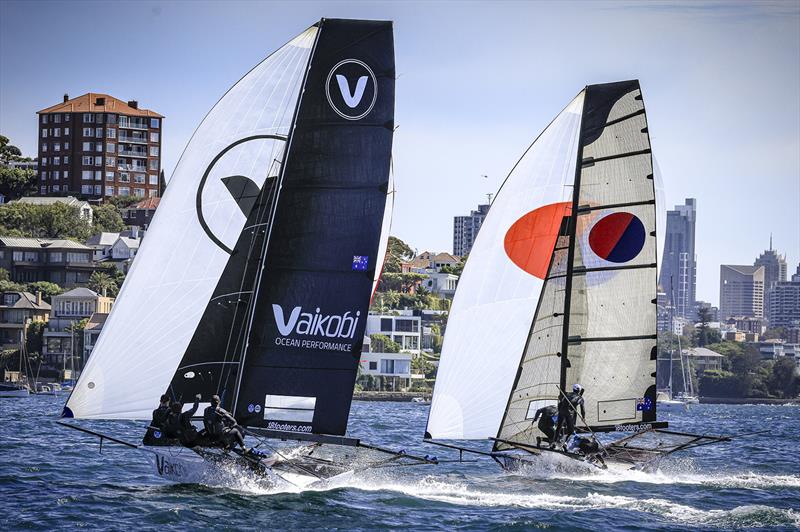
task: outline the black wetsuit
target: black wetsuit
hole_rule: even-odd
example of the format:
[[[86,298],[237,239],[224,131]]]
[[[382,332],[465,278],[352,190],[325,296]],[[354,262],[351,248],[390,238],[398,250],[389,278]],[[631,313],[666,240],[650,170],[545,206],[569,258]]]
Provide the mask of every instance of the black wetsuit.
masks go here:
[[[169,406],[160,406],[153,411],[152,418],[150,425],[147,429],[143,441],[145,445],[158,444],[158,438],[156,438],[156,431],[161,431],[165,424],[170,411]]]
[[[538,428],[546,437],[550,442],[554,442],[556,434],[553,418],[558,412],[557,406],[550,405],[541,408],[537,410],[533,419],[534,423],[538,418]]]
[[[179,438],[184,445],[189,445],[193,444],[197,437],[197,432],[195,428],[190,422],[199,407],[199,402],[195,401],[192,408],[182,413],[170,412],[163,426],[165,436],[169,438]]]
[[[574,392],[569,393],[559,401],[558,412],[558,420],[556,432],[560,436],[565,440],[575,432],[575,423],[577,416],[577,410],[580,406],[582,416],[585,416],[584,400],[581,393]]]
[[[204,425],[206,433],[211,440],[222,443],[226,447],[231,447],[235,444],[239,444],[244,450],[245,446],[243,432],[232,415],[221,407],[214,407],[213,405],[208,407],[204,410]]]

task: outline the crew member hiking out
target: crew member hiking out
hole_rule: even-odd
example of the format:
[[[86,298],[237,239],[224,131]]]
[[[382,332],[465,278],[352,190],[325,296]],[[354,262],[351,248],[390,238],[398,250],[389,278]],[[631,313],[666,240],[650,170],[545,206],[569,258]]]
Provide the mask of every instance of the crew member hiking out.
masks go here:
[[[585,418],[585,409],[583,396],[584,390],[582,386],[576,383],[572,388],[572,392],[562,395],[558,407],[558,420],[556,432],[562,443],[566,442],[575,432],[575,425],[579,407],[581,417]]]
[[[219,396],[215,395],[211,399],[211,405],[205,409],[203,419],[206,433],[212,442],[218,442],[223,444],[225,448],[229,449],[238,444],[242,450],[246,451],[243,432],[233,416],[227,411],[220,407],[220,400]]]
[[[538,419],[538,428],[545,436],[544,440],[548,442],[552,448],[556,440],[556,421],[558,413],[558,408],[554,405],[549,405],[538,409],[535,414],[533,420],[535,423]],[[537,448],[540,446],[543,438],[537,436],[536,441]]]
[[[182,404],[178,402],[173,402],[170,408],[170,412],[163,427],[164,429],[164,435],[168,438],[178,438],[183,445],[192,446],[197,438],[197,431],[190,421],[198,409],[201,395],[197,394],[192,408],[184,412],[181,412]]]

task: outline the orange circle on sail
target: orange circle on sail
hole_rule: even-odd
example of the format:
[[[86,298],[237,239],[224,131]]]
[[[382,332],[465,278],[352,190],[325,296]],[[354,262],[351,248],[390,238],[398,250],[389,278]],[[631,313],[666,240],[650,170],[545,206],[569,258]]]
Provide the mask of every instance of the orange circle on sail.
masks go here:
[[[507,231],[504,240],[504,248],[507,255],[515,265],[530,274],[541,279],[546,277],[563,218],[571,214],[571,202],[562,202],[542,206],[526,214],[517,220]]]

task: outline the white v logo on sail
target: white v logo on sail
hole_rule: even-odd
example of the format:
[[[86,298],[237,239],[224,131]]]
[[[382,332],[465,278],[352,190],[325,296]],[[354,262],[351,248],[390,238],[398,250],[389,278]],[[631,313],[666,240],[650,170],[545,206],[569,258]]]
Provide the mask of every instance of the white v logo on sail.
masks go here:
[[[281,335],[286,336],[292,332],[296,324],[302,308],[298,306],[293,309],[289,317],[289,321],[284,321],[284,315],[282,307],[276,304],[272,304],[273,310],[275,318],[276,324]]]
[[[350,88],[349,83],[345,76],[337,73],[336,78],[341,94],[346,105],[351,108],[355,108],[360,103],[365,91],[368,78],[367,76],[360,76],[357,82],[354,93],[350,94]]]

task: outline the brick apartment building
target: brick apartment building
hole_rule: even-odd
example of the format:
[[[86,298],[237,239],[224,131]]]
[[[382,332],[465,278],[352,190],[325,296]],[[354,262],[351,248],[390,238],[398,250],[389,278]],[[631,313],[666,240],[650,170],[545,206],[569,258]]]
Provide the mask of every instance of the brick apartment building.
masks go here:
[[[84,199],[97,200],[113,196],[158,197],[159,185],[163,116],[153,111],[139,108],[136,101],[125,102],[106,94],[89,93],[70,100],[65,93],[63,102],[39,111],[39,167],[39,195],[76,195]]]

